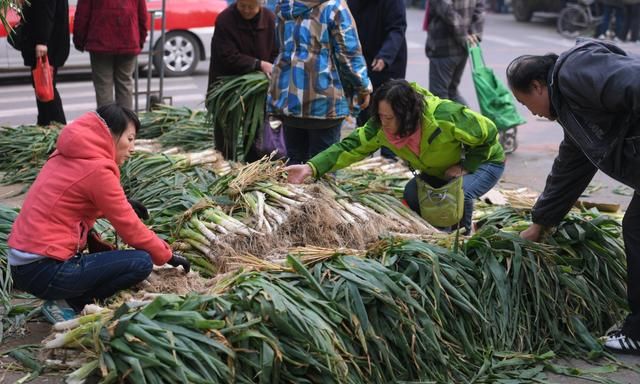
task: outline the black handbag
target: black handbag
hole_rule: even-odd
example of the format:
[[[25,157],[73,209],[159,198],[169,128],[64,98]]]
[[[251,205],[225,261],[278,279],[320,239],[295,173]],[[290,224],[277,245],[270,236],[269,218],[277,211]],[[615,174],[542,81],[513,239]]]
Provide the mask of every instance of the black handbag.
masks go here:
[[[25,39],[25,32],[24,23],[20,22],[14,26],[8,35],[7,41],[13,48],[17,50],[22,51],[24,45]]]

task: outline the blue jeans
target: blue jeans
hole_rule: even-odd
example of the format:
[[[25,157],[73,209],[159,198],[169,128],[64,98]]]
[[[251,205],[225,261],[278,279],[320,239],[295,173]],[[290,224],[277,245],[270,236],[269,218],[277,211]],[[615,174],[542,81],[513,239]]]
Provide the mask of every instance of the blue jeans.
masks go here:
[[[596,37],[606,33],[609,27],[611,18],[615,12],[615,36],[622,40],[626,40],[626,36],[622,36],[625,22],[624,7],[619,7],[608,5],[604,5],[604,9],[603,13],[602,20],[596,32]]]
[[[504,169],[504,164],[486,163],[480,166],[475,172],[463,175],[464,209],[463,217],[458,226],[466,228],[468,234],[471,229],[472,216],[474,205],[474,200],[485,194],[496,185],[503,173]],[[417,184],[414,176],[406,185],[404,191],[404,198],[410,208],[419,214],[420,210],[417,189]],[[446,181],[438,179],[434,177],[420,174],[421,177],[435,187],[446,184]]]
[[[12,277],[15,288],[30,293],[39,298],[47,300],[65,299],[72,308],[78,312],[87,304],[108,298],[120,290],[128,288],[144,280],[151,272],[153,266],[150,256],[147,252],[138,250],[118,250],[89,254],[77,255],[66,261],[59,261],[51,258],[47,258],[21,266],[11,266]]]
[[[318,129],[314,128],[308,129],[287,126],[285,122],[284,129],[284,134],[287,151],[288,161],[289,164],[303,164],[316,155],[326,149],[340,140],[341,124],[333,128]]]

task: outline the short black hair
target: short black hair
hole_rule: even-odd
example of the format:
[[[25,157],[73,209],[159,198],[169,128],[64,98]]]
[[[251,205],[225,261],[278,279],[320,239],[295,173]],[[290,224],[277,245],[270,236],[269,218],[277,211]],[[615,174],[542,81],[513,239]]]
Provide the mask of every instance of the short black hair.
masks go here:
[[[510,89],[526,93],[530,92],[532,81],[537,80],[546,85],[549,72],[554,66],[558,58],[558,55],[550,53],[545,55],[523,55],[518,57],[511,61],[506,70],[507,79]]]
[[[98,114],[105,122],[114,137],[120,137],[124,132],[130,122],[134,123],[136,135],[140,129],[140,122],[135,112],[130,109],[113,103],[99,107],[96,111]]]
[[[417,125],[421,122],[426,103],[423,95],[414,90],[406,80],[400,79],[391,79],[380,86],[373,95],[373,101],[371,107],[371,116],[378,124],[380,121],[378,111],[380,101],[387,101],[390,105],[399,123],[397,135],[401,137],[405,137],[413,134],[416,130]]]

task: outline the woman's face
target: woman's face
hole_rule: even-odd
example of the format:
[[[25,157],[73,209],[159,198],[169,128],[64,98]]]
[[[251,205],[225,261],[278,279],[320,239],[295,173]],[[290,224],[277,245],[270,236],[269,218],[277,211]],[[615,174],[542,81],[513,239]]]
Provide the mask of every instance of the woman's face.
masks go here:
[[[382,128],[387,134],[392,135],[396,135],[399,129],[399,125],[398,120],[390,104],[385,100],[381,100],[378,105],[378,116],[381,123]]]
[[[131,156],[134,150],[134,143],[136,136],[135,126],[133,122],[130,121],[122,135],[118,138],[114,138],[116,151],[116,163],[121,167],[127,159]]]
[[[237,0],[236,6],[243,19],[250,20],[254,18],[260,11],[261,7],[261,0]]]
[[[555,120],[555,116],[552,114],[547,85],[542,83],[538,80],[534,80],[528,92],[519,91],[514,89],[512,91],[516,100],[528,108],[532,114],[552,120]]]

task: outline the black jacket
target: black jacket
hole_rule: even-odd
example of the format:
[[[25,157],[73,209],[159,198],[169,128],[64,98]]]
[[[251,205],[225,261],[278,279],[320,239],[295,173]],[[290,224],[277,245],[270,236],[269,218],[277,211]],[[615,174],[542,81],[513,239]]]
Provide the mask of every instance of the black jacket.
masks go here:
[[[534,222],[546,226],[553,226],[560,222],[588,185],[598,169],[618,181],[640,192],[640,75],[640,59],[629,56],[615,45],[591,39],[582,39],[576,46],[560,56],[549,75],[548,85],[551,102],[564,132],[564,139],[560,145],[559,151],[547,180],[545,188],[535,205],[532,213]]]
[[[407,47],[405,32],[407,27],[405,6],[403,0],[346,0],[356,22],[359,38],[368,69],[368,74],[375,89],[384,82],[392,78],[401,80],[405,77],[407,62]],[[382,59],[386,65],[384,70],[380,72],[371,72],[371,62],[377,58]]]
[[[22,50],[22,54],[25,66],[33,67],[35,64],[35,44],[41,44],[47,45],[49,63],[55,67],[62,67],[68,58],[70,47],[69,22],[69,11],[68,0],[30,0],[30,6],[26,4],[23,10],[23,15],[25,38],[25,43]]]

